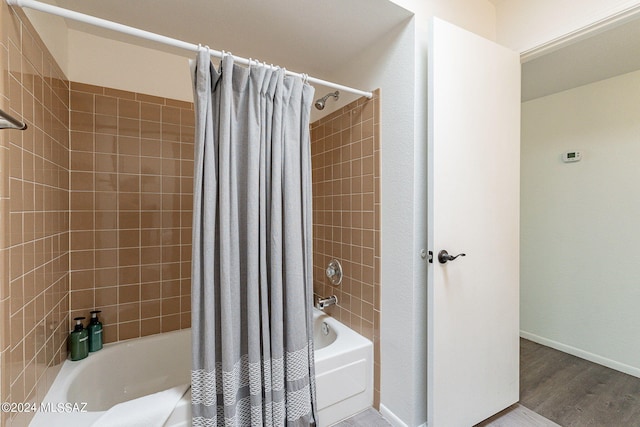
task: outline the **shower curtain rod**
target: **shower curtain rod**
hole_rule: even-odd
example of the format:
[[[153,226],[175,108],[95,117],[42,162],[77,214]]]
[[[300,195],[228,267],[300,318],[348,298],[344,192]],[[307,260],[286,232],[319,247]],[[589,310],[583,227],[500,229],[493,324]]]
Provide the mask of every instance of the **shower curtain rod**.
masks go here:
[[[119,32],[140,38],[183,49],[198,52],[199,45],[187,42],[154,33],[81,13],[33,0],[6,0],[9,5],[32,9],[66,18],[100,27],[106,29]],[[300,73],[292,72],[287,70],[286,74],[291,76],[302,77],[306,77],[308,82],[317,84],[366,97],[372,98],[372,92],[368,92],[335,83],[304,75]],[[233,55],[236,62],[246,66],[251,62],[247,59]],[[211,56],[218,58],[222,58],[223,52],[211,49]]]

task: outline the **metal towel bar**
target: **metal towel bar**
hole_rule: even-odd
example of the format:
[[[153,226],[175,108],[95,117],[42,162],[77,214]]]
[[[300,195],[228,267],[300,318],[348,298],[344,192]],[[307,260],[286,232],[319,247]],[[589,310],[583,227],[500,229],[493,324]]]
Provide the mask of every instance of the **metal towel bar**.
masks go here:
[[[8,129],[25,130],[27,127],[26,123],[24,123],[12,117],[12,116],[0,109],[0,129]]]

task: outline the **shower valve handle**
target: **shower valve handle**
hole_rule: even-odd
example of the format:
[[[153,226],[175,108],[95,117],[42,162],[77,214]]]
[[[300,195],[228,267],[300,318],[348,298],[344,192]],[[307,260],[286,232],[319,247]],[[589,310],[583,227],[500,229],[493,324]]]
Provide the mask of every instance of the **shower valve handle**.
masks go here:
[[[342,267],[340,263],[336,258],[330,261],[325,273],[332,285],[338,285],[342,282],[343,274]]]

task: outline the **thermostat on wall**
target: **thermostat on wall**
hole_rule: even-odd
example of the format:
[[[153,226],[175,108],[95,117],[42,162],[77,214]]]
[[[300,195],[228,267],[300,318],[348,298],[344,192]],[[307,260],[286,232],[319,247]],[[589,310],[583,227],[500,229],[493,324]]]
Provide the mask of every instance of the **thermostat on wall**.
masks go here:
[[[576,162],[580,161],[582,156],[580,151],[569,151],[562,154],[562,159],[564,163]]]

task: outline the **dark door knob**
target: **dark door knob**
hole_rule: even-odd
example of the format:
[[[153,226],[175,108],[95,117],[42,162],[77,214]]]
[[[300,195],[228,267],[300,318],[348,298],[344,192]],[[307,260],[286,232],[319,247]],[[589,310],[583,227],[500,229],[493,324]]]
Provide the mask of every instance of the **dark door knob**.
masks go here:
[[[446,250],[441,250],[438,254],[438,259],[441,264],[444,264],[448,262],[448,261],[452,261],[459,257],[463,257],[467,255],[463,253],[454,256],[449,254]]]

